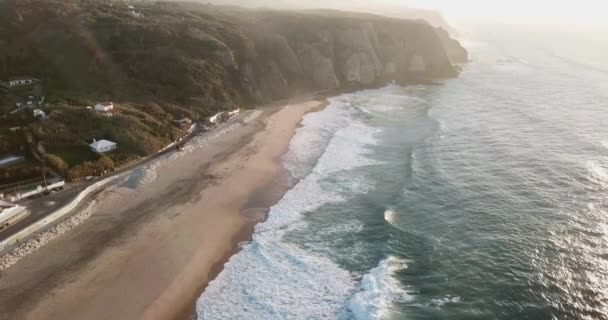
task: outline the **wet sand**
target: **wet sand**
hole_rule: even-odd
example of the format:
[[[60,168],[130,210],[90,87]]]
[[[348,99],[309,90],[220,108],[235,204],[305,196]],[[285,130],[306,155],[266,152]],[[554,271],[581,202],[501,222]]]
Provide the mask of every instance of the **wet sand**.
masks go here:
[[[281,174],[279,159],[286,151],[296,128],[304,114],[322,108],[325,103],[318,101],[304,101],[277,107],[265,108],[258,118],[214,139],[206,145],[176,159],[162,163],[157,169],[157,179],[135,189],[117,188],[100,193],[94,213],[89,220],[25,258],[5,272],[0,279],[0,319],[167,319],[188,318],[193,309],[193,304],[207,283],[220,271],[223,264],[238,247],[238,243],[250,239],[254,224],[262,220],[268,207],[278,200],[289,184],[285,174]]]

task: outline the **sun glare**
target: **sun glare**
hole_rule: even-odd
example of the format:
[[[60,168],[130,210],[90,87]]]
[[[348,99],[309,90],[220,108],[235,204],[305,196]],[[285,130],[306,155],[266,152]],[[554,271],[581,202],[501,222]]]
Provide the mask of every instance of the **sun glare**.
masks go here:
[[[447,0],[402,0],[406,5],[414,7],[421,7],[440,10],[445,16],[460,18],[480,18],[510,20],[516,20],[535,21],[541,23],[584,24],[600,24],[604,25],[608,24],[605,18],[608,7],[608,1],[582,0],[577,1],[567,0],[512,0],[508,1],[496,0],[463,0],[459,1]]]

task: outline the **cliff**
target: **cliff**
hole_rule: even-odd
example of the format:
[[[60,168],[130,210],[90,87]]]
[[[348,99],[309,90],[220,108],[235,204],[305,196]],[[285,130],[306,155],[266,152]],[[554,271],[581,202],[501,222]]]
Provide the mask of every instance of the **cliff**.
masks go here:
[[[352,87],[366,87],[394,80],[404,82],[456,75],[458,71],[453,62],[460,62],[461,56],[450,57],[445,45],[458,45],[454,43],[443,42],[437,30],[425,23],[358,14],[346,14],[334,11],[317,11],[290,13],[260,12],[255,15],[249,15],[247,20],[236,20],[245,27],[242,34],[250,41],[245,56],[240,58],[238,67],[244,71],[246,88],[249,96],[257,100],[281,98],[299,90],[329,90]]]
[[[393,19],[365,14],[342,14],[336,11],[318,12],[289,12],[248,10],[183,3],[138,3],[132,13],[125,3],[116,2],[111,5],[97,1],[66,2],[54,0],[45,1],[24,0],[1,3],[0,43],[5,43],[0,54],[0,79],[18,75],[31,75],[44,81],[48,94],[57,99],[88,100],[139,100],[143,98],[156,101],[198,106],[201,111],[239,104],[256,104],[282,98],[297,91],[335,89],[350,85],[367,85],[388,80],[406,80],[455,75],[458,71],[452,64],[466,60],[466,51],[455,41],[444,41],[440,31],[423,22]],[[459,54],[449,57],[456,50]]]
[[[121,161],[153,152],[179,135],[171,121],[185,114],[195,119],[237,106],[253,106],[301,93],[375,86],[391,81],[412,82],[457,75],[459,68],[456,64],[466,61],[466,51],[445,32],[421,21],[403,20],[367,14],[332,11],[271,11],[212,6],[193,3],[133,2],[134,9],[119,1],[12,0],[0,2],[0,81],[15,76],[31,76],[42,80],[47,98],[49,120],[32,122],[31,117],[13,116],[5,119],[0,129],[27,122],[33,140],[68,162],[67,167],[72,167],[85,160],[72,155],[83,153],[89,140],[105,138],[118,142],[127,155],[114,161]],[[117,102],[123,111],[111,119],[95,117],[83,107],[107,100]],[[0,102],[5,113],[15,107],[0,91]],[[0,153],[13,152],[15,148],[2,143],[0,135]]]

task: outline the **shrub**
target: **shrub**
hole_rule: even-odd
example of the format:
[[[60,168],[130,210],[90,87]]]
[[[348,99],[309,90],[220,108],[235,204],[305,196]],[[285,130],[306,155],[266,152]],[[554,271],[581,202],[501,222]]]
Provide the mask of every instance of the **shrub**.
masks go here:
[[[61,158],[55,155],[46,153],[48,154],[45,155],[45,160],[49,166],[60,173],[64,173],[66,169],[67,171],[68,165]]]
[[[114,169],[115,165],[113,160],[105,155],[101,157],[97,162],[98,167],[104,170],[110,170]]]

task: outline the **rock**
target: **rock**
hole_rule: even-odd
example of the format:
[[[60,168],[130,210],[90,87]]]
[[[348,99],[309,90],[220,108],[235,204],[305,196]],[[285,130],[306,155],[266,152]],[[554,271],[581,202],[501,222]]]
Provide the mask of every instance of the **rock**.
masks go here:
[[[58,236],[70,230],[90,217],[93,212],[93,208],[97,201],[93,200],[87,207],[68,219],[62,222],[48,230],[36,235],[26,242],[16,247],[11,251],[0,257],[0,273],[17,263],[21,259],[37,250]]]

